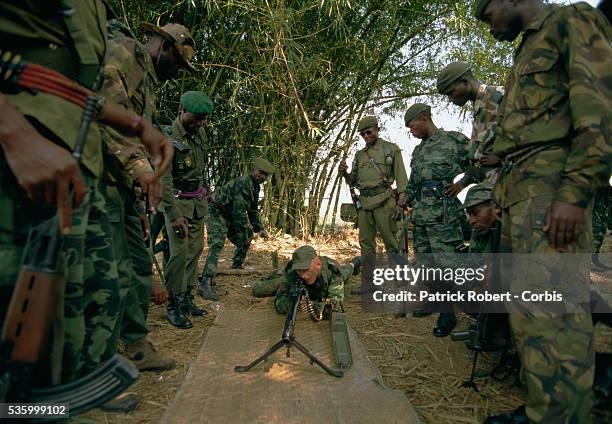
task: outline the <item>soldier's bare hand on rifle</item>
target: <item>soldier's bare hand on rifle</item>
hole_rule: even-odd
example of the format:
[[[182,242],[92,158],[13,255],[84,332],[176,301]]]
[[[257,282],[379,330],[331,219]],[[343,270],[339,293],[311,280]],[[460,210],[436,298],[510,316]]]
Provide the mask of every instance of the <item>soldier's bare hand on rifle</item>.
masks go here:
[[[162,197],[163,191],[162,185],[159,179],[159,177],[154,174],[149,172],[141,175],[137,179],[137,181],[142,190],[143,194],[146,196],[147,202],[149,208],[149,212],[155,213],[160,202]]]
[[[188,233],[188,229],[190,226],[187,221],[184,217],[179,217],[179,218],[172,222],[171,224],[172,228],[175,233],[180,239],[184,239],[187,235]]]
[[[164,286],[159,282],[153,279],[152,288],[152,292],[151,296],[153,301],[156,305],[161,305],[166,303],[168,299],[168,292],[165,286]]]
[[[0,93],[0,144],[3,148],[7,163],[15,176],[18,183],[26,192],[29,198],[36,202],[43,201],[57,205],[58,209],[59,223],[61,232],[65,234],[69,231],[73,206],[78,206],[83,200],[87,191],[78,164],[69,151],[57,145],[40,135],[28,121],[15,109],[6,102],[4,98]],[[74,195],[71,199],[69,194],[72,189]]]
[[[542,230],[548,233],[549,244],[555,249],[560,250],[564,250],[578,239],[581,233],[583,223],[585,214],[585,209],[573,205],[565,202],[554,200],[548,210],[546,222]]]
[[[458,195],[465,187],[459,182],[452,184],[445,187],[445,193],[449,196],[454,197]]]
[[[492,154],[487,154],[489,155],[484,155],[479,161],[480,165],[489,166],[494,166],[498,165],[501,161],[500,160],[496,155]]]
[[[341,176],[345,176],[347,174],[348,170],[348,166],[344,158],[340,162],[338,169],[339,173]]]

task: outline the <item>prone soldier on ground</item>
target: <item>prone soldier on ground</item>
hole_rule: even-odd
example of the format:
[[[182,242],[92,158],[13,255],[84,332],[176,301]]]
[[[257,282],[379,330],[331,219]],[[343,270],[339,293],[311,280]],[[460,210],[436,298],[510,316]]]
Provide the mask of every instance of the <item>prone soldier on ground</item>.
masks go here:
[[[457,175],[464,172],[470,161],[468,139],[463,134],[438,128],[432,120],[430,106],[422,103],[415,103],[406,111],[404,119],[406,126],[414,137],[423,140],[414,149],[411,160],[411,171],[406,190],[408,203],[412,207],[413,231],[413,243],[415,254],[419,260],[429,262],[433,261],[443,266],[452,266],[452,257],[458,246],[462,245],[464,240],[461,223],[465,218],[461,202],[447,190]],[[437,323],[433,330],[434,336],[443,337],[449,335],[456,324],[456,319],[451,305],[444,305],[445,312],[440,313]],[[419,317],[431,314],[432,305],[425,305],[424,309],[413,312],[413,316]]]
[[[610,139],[612,114],[609,59],[612,55],[612,36],[609,23],[601,13],[584,2],[566,6],[548,5],[538,0],[511,2],[499,0],[476,0],[474,10],[475,17],[489,25],[491,33],[497,40],[512,42],[522,33],[510,77],[505,88],[505,99],[499,114],[498,134],[492,151],[502,159],[502,167],[493,198],[502,208],[502,251],[516,254],[529,253],[526,260],[538,254],[558,257],[560,252],[583,254],[592,251],[591,212],[594,190],[607,185],[612,171],[609,158],[612,153]],[[517,422],[522,419],[537,422],[589,422],[592,404],[593,364],[593,328],[590,313],[559,313],[543,307],[536,313],[523,313],[511,309],[510,321],[516,346],[522,363],[522,375],[527,392],[525,409],[514,414],[490,417],[487,422]],[[553,287],[557,290],[572,290],[575,298],[587,291],[589,264],[581,259],[583,255],[574,255],[582,262],[565,260],[542,264],[531,261],[513,269],[513,290]],[[521,272],[528,267],[531,271],[526,282]]]
[[[215,190],[212,202],[209,206],[208,239],[208,253],[202,274],[197,284],[197,290],[199,295],[206,299],[216,301],[220,299],[218,295],[214,290],[212,283],[216,273],[218,258],[224,246],[226,238],[230,240],[235,247],[231,268],[241,268],[243,264],[250,246],[254,232],[265,238],[269,237],[261,222],[258,209],[260,185],[264,183],[268,175],[275,173],[275,167],[264,158],[259,157],[252,160],[250,174],[236,178]]]
[[[187,91],[180,98],[181,110],[178,118],[165,131],[175,142],[175,155],[171,169],[162,178],[164,192],[162,204],[166,228],[171,229],[168,234],[170,256],[165,266],[166,285],[171,294],[166,317],[171,324],[179,328],[192,328],[192,323],[186,315],[203,316],[207,312],[193,304],[192,288],[197,278],[198,261],[203,249],[203,237],[204,223],[208,209],[207,195],[210,187],[206,179],[206,133],[203,128],[213,110],[213,103],[207,95],[198,91]]]

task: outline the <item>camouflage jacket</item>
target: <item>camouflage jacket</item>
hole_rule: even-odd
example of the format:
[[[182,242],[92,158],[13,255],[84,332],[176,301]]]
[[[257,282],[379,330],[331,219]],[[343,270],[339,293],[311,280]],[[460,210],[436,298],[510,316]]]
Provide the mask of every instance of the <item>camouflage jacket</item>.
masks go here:
[[[497,123],[499,107],[504,95],[503,87],[497,86],[488,86],[482,83],[479,87],[473,106],[474,111],[473,116],[472,130],[470,142],[470,156],[473,161],[462,181],[464,186],[483,181],[487,176],[487,172],[494,168],[488,167],[484,168],[479,165],[478,161],[484,156],[492,153],[493,147],[493,143],[495,139],[497,130]]]
[[[406,191],[409,203],[413,208],[413,222],[417,225],[442,223],[444,214],[442,190],[442,185],[451,184],[456,176],[465,171],[470,162],[469,139],[459,132],[447,131],[440,129],[428,139],[422,140],[420,144],[416,146],[412,154],[410,165],[411,171]],[[455,197],[448,198],[448,221],[452,222],[464,219],[464,213],[461,202]],[[423,187],[431,181],[440,183],[436,196],[428,195],[432,192]]]
[[[354,159],[351,170],[347,178],[350,185],[357,187],[360,191],[360,198],[362,205],[365,210],[371,210],[384,203],[393,194],[390,189],[385,190],[386,186],[377,167],[370,162],[369,154],[378,167],[384,174],[389,184],[392,184],[395,180],[398,193],[403,193],[406,186],[407,180],[406,172],[402,157],[400,148],[395,144],[379,138],[373,146],[367,146],[357,152]]]
[[[504,162],[502,173],[494,191],[494,198],[503,207],[534,197],[551,194],[555,200],[563,201],[586,209],[595,188],[607,185],[612,163],[612,98],[610,58],[612,57],[611,32],[609,24],[601,13],[584,2],[567,6],[548,6],[534,18],[526,29],[515,55],[514,65],[505,89],[505,97],[502,103],[497,137],[493,150]]]
[[[73,14],[61,14],[58,1],[4,1],[0,2],[0,46],[18,54],[26,61],[46,66],[90,88],[101,65],[105,54],[107,37],[106,26],[106,11],[104,3],[99,0],[74,2]],[[83,112],[82,108],[73,103],[53,94],[23,90],[17,92],[11,91],[4,94],[7,102],[27,117],[32,117],[71,149],[74,148]],[[101,141],[99,127],[94,123],[90,126],[82,157],[82,165],[96,176],[100,174],[102,167]],[[67,26],[70,22],[74,32],[68,31]],[[79,52],[91,53],[87,58]]]
[[[344,283],[350,276],[346,270],[332,259],[324,256],[320,256],[322,264],[321,270],[321,274],[312,285],[305,285],[310,300],[316,302],[321,302],[328,299],[342,304],[344,295]],[[275,300],[275,307],[279,313],[287,313],[291,305],[290,293],[294,290],[298,277],[296,271],[286,271],[290,267],[290,263],[286,268],[284,282],[277,292]]]
[[[260,186],[251,175],[246,175],[234,179],[214,191],[213,203],[222,213],[224,217],[232,222],[233,227],[237,230],[244,229],[248,234],[249,222],[253,226],[253,231],[258,232],[263,229],[258,210],[258,202]]]
[[[175,152],[171,166],[161,177],[163,188],[163,197],[159,208],[173,221],[182,216],[190,218],[206,216],[207,201],[205,196],[200,199],[194,198],[176,198],[175,193],[179,190],[185,192],[194,192],[200,187],[209,188],[206,173],[207,156],[206,151],[207,138],[204,129],[200,128],[196,134],[192,135],[187,132],[178,118],[171,125],[164,128],[164,132],[174,141]]]
[[[157,79],[150,54],[141,43],[127,36],[118,35],[114,38],[109,40],[109,46],[105,60],[103,94],[107,99],[115,102],[140,115],[146,120],[151,121],[154,111],[154,94],[152,85]],[[104,152],[104,178],[124,184],[130,188],[133,183],[133,179],[147,172],[153,172],[145,148],[137,138],[125,137],[110,127],[105,127],[103,132]]]

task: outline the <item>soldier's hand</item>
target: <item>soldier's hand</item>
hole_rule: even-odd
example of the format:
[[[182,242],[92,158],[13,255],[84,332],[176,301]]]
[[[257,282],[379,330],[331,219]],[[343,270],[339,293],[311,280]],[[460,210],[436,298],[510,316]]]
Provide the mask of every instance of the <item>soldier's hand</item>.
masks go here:
[[[403,192],[399,194],[399,195],[397,203],[400,207],[405,208],[407,208],[406,207],[408,203],[408,198],[405,192]]]
[[[143,120],[142,127],[142,131],[140,134],[141,142],[148,150],[156,170],[156,176],[162,175],[171,163],[174,153],[173,142],[153,126],[150,122]]]
[[[269,237],[270,237],[268,232],[264,229],[262,229],[259,233],[260,236],[265,239],[269,239]]]
[[[161,200],[163,192],[163,188],[158,176],[152,173],[145,173],[138,177],[137,181],[147,199],[147,203],[149,208],[149,212],[154,213],[157,211],[157,207]]]
[[[548,233],[549,244],[555,249],[560,250],[564,250],[570,245],[576,241],[580,235],[585,213],[585,209],[573,205],[565,202],[554,200],[548,211],[546,221],[543,230]]]
[[[165,286],[164,286],[159,282],[153,279],[152,288],[152,294],[151,292],[152,301],[157,305],[161,305],[166,303],[168,299],[168,292]]]
[[[190,226],[187,221],[184,217],[180,217],[171,223],[172,228],[175,233],[179,238],[183,239],[187,236],[188,232],[188,229]]]
[[[480,165],[491,166],[495,166],[502,162],[501,161],[498,156],[497,156],[493,154],[487,154],[489,155],[484,155],[479,161]]]
[[[343,176],[347,174],[348,168],[347,164],[344,158],[340,162],[340,163],[338,168],[339,174]]]
[[[15,176],[18,183],[26,192],[29,198],[36,202],[43,201],[57,205],[60,230],[64,235],[69,232],[73,206],[78,206],[83,200],[87,191],[78,164],[69,151],[57,145],[40,135],[25,118],[10,106],[4,105],[2,112],[4,116],[3,134],[7,135],[2,144],[7,163]],[[69,196],[72,189],[73,197]]]
[[[459,182],[446,186],[445,189],[445,193],[449,196],[454,197],[458,195],[464,188],[464,186]]]
[[[403,213],[403,209],[400,205],[396,205],[395,209],[392,215],[392,219],[396,221],[399,221],[401,218]]]

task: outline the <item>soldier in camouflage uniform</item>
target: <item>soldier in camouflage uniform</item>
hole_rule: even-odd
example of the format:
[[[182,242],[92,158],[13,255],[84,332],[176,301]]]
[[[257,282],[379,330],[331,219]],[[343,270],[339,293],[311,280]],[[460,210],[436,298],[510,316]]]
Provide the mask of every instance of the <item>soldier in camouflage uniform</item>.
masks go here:
[[[166,228],[171,229],[168,233],[170,256],[165,266],[166,285],[171,294],[172,301],[168,304],[166,317],[171,324],[179,328],[192,328],[192,323],[185,315],[202,316],[207,312],[193,304],[192,288],[197,276],[198,260],[203,250],[203,228],[208,209],[207,194],[209,187],[206,177],[206,133],[202,127],[207,122],[208,116],[213,111],[213,104],[206,94],[196,91],[189,91],[180,96],[181,110],[179,117],[165,131],[175,142],[175,153],[172,169],[162,177],[164,188],[162,207],[164,214]]]
[[[120,337],[125,344],[128,356],[140,370],[150,370],[169,369],[175,366],[174,360],[163,357],[154,350],[146,337],[149,332],[146,322],[152,291],[155,302],[164,303],[167,297],[166,289],[157,283],[153,284],[151,254],[145,243],[148,237],[148,221],[144,205],[136,196],[134,185],[148,195],[149,210],[154,210],[159,200],[161,189],[160,182],[152,180],[154,172],[147,153],[136,140],[128,138],[110,128],[106,127],[103,133],[104,149],[104,171],[101,185],[108,207],[121,284],[121,320],[114,332],[115,338],[108,348],[109,353],[114,351],[116,341]],[[147,121],[152,121],[155,105],[154,100],[153,83],[158,80],[165,81],[176,77],[181,67],[192,69],[189,60],[193,51],[193,41],[187,29],[177,24],[169,24],[162,28],[149,24],[143,24],[143,29],[151,36],[145,46],[135,39],[128,29],[115,20],[110,26],[112,33],[105,62],[103,93],[106,98],[114,101],[133,111]]]
[[[208,235],[208,254],[203,272],[199,280],[197,289],[199,294],[206,299],[217,301],[219,297],[212,287],[211,282],[216,275],[216,269],[219,255],[224,246],[227,237],[236,247],[232,263],[232,268],[240,268],[244,261],[253,237],[253,232],[257,232],[264,238],[269,238],[268,232],[262,226],[258,210],[258,201],[260,186],[275,169],[273,165],[264,158],[255,158],[252,162],[251,171],[249,175],[239,177],[216,189],[209,210]]]
[[[407,181],[406,173],[400,149],[397,145],[389,142],[379,137],[378,120],[373,116],[366,116],[358,123],[358,131],[365,141],[367,145],[355,154],[351,172],[348,172],[348,167],[344,159],[339,166],[339,173],[344,176],[348,184],[359,189],[362,208],[358,212],[359,239],[362,258],[366,256],[371,257],[376,254],[376,233],[380,235],[383,240],[388,256],[400,252],[396,235],[397,225],[396,221],[400,219],[402,209],[406,203],[405,189]],[[397,188],[397,201],[391,186],[395,180]]]
[[[593,219],[592,223],[593,227],[593,253],[599,253],[608,229],[611,229],[612,205],[612,187],[608,186],[597,191],[595,198],[593,210]]]
[[[297,249],[292,253],[292,257],[285,270],[284,282],[276,294],[274,303],[276,311],[280,314],[287,314],[291,307],[291,300],[290,295],[298,277],[304,280],[309,298],[312,302],[316,312],[322,312],[326,301],[332,302],[332,309],[341,309],[344,297],[344,283],[354,274],[355,268],[353,262],[342,266],[334,260],[324,256],[319,256],[313,247],[305,245]]]
[[[612,131],[612,102],[610,60],[612,49],[610,26],[602,14],[584,2],[566,6],[546,5],[539,1],[515,3],[498,0],[478,0],[475,4],[475,16],[490,26],[492,35],[500,41],[513,41],[522,32],[510,77],[505,87],[505,96],[499,115],[498,132],[493,151],[503,162],[501,174],[494,190],[494,198],[502,208],[502,252],[544,254],[552,259],[560,256],[558,252],[587,253],[591,251],[591,211],[594,189],[606,186],[610,177],[612,148],[609,135]],[[523,368],[522,375],[527,392],[525,413],[529,420],[535,422],[589,422],[592,403],[593,363],[593,329],[590,315],[585,313],[556,313],[542,306],[542,310],[511,314],[511,325]],[[514,291],[526,289],[543,291],[552,288],[578,293],[579,286],[588,284],[588,261],[579,264],[561,259],[554,264],[527,263],[531,270],[529,278],[520,274],[527,268],[515,266],[512,281]],[[488,422],[515,422],[516,417],[491,417]],[[578,268],[587,270],[579,275]]]
[[[405,124],[413,136],[422,140],[420,144],[413,151],[410,165],[411,171],[406,191],[409,205],[413,207],[413,242],[415,253],[424,259],[426,254],[432,254],[436,261],[443,265],[445,254],[453,254],[458,246],[463,244],[463,234],[460,223],[465,217],[461,203],[455,196],[450,195],[448,191],[453,182],[454,177],[463,172],[470,162],[468,139],[462,134],[437,128],[431,119],[431,107],[422,103],[416,103],[407,110],[405,116]],[[433,330],[434,335],[441,337],[448,336],[456,324],[455,313],[441,313]],[[423,316],[430,313],[424,311],[415,311],[414,316]]]
[[[471,187],[468,191],[463,206],[466,211],[470,225],[474,228],[474,234],[470,242],[469,249],[469,253],[487,253],[499,251],[497,246],[492,246],[491,232],[492,228],[500,226],[496,214],[501,212],[498,207],[493,201],[491,196],[492,186],[487,183],[480,183]]]
[[[471,166],[466,169],[465,176],[459,181],[449,188],[449,195],[455,196],[468,185],[486,180],[492,184],[496,180],[497,170],[502,162],[491,152],[496,133],[496,125],[499,107],[503,97],[503,87],[486,85],[476,80],[469,66],[462,62],[452,62],[440,71],[437,80],[437,92],[446,96],[456,105],[462,107],[470,100],[473,105],[473,115],[472,132],[470,142],[470,150]]]

